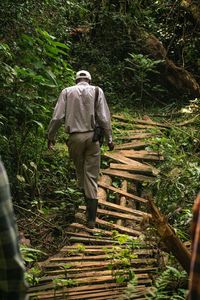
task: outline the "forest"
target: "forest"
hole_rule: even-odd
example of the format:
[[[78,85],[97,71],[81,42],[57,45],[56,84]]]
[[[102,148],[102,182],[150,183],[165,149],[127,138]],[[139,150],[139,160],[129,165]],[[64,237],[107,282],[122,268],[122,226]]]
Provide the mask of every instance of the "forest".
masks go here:
[[[144,151],[158,151],[164,159],[155,163],[150,162],[156,169],[156,179],[149,183],[145,182],[137,184],[138,197],[150,197],[163,217],[162,222],[167,223],[181,243],[190,251],[191,243],[191,234],[192,206],[199,191],[200,173],[200,51],[200,5],[198,0],[110,0],[40,0],[5,0],[0,2],[0,64],[1,68],[0,77],[0,154],[8,174],[12,196],[21,242],[21,251],[27,268],[26,277],[31,286],[37,286],[41,276],[40,262],[46,260],[70,242],[67,233],[70,224],[74,222],[77,209],[84,201],[82,194],[77,190],[74,166],[70,160],[66,145],[66,134],[62,128],[57,136],[55,148],[52,152],[47,149],[47,129],[58,97],[62,89],[75,84],[75,75],[78,70],[88,70],[92,76],[92,84],[103,89],[111,112],[114,142],[120,150],[121,143],[128,143],[129,139],[121,138],[129,131],[137,129],[137,120],[143,120],[149,134],[154,136],[144,140],[147,144]],[[151,290],[146,297],[137,299],[185,299],[188,287],[188,274],[173,252],[168,251],[162,235],[155,232],[160,230],[152,223],[147,229],[147,235],[155,234],[157,248],[164,253],[162,266],[155,272]],[[102,168],[107,167],[112,157],[106,157],[107,145],[102,145]],[[135,299],[131,296],[135,286],[134,276],[131,272],[130,286],[125,299]],[[73,282],[69,279],[64,282],[57,277],[57,285],[73,286]],[[122,179],[115,178],[113,185],[117,188],[122,184]],[[159,125],[155,128],[151,128],[152,122]],[[115,193],[108,196],[114,201]],[[128,124],[125,130],[124,123]]]

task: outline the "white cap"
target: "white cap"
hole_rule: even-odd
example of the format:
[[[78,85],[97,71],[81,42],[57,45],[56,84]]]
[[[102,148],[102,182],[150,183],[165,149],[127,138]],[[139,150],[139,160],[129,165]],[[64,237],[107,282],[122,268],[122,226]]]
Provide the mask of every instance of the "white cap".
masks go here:
[[[84,70],[80,70],[82,71],[78,71],[76,74],[76,80],[79,79],[83,78],[87,79],[91,81],[91,76],[89,72]]]

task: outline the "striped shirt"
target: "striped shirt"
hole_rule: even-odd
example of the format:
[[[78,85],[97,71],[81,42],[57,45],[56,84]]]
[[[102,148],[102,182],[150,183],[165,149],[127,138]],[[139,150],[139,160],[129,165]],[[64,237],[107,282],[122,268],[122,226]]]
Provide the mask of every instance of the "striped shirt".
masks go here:
[[[192,247],[191,264],[190,268],[189,289],[189,300],[200,300],[200,194],[199,194],[196,199],[193,207],[193,211],[192,232]]]
[[[18,234],[10,193],[9,183],[8,179],[7,174],[0,159],[0,300],[24,300],[27,287],[24,278],[24,274],[25,268],[19,251],[18,240]]]

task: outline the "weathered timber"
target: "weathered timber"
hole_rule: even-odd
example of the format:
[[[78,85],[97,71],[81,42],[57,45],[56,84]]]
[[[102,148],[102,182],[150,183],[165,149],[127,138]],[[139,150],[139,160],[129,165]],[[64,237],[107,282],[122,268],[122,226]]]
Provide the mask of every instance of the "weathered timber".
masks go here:
[[[133,122],[136,123],[149,125],[157,127],[157,126],[160,127],[166,128],[170,128],[171,127],[167,124],[156,122],[148,120],[136,119],[134,119]]]
[[[98,198],[102,198],[101,199],[106,201],[107,199],[107,194],[104,188],[100,187],[98,187],[98,191],[97,196]],[[100,183],[109,184],[109,186],[112,182],[112,179],[107,175],[104,175],[100,177],[99,180]]]
[[[126,179],[130,179],[141,182],[151,182],[155,180],[155,178],[153,177],[137,174],[132,174],[128,172],[124,171],[120,171],[111,169],[107,168],[109,169],[103,169],[100,171],[104,174],[107,174],[111,176],[115,176],[120,177]]]
[[[98,185],[104,187],[102,188],[108,189],[119,194],[127,197],[127,198],[135,200],[143,203],[147,203],[148,201],[146,199],[142,198],[130,193],[124,191],[118,188],[111,186],[112,185],[103,184],[99,182],[98,181]]]
[[[65,247],[62,249],[61,249],[60,253],[62,257],[69,256],[77,255],[79,256],[91,254],[92,255],[98,255],[112,252],[114,250],[119,250],[119,251],[127,248],[127,245],[116,245],[118,246],[106,247],[108,246],[104,247],[103,246],[98,248],[85,248],[84,246],[83,250],[78,250],[80,249],[76,247],[72,248]],[[157,252],[156,250],[147,248],[141,249],[136,249],[138,248],[130,250],[131,252],[137,255],[144,255],[146,256],[156,254]]]
[[[143,164],[142,166],[136,165],[137,166],[133,165],[129,165],[121,164],[111,163],[110,166],[111,169],[123,170],[130,171],[138,173],[143,173],[147,174],[158,175],[159,171],[159,170],[151,166],[145,165]]]
[[[121,196],[120,198],[119,205],[126,207],[126,198],[125,196]],[[126,180],[125,179],[122,183],[121,188],[123,190],[126,192],[127,192],[127,189],[128,185]],[[120,217],[117,221],[117,225],[121,225],[120,226],[124,225],[123,222],[124,224],[124,219],[128,219],[127,220],[129,219],[127,218]]]
[[[97,224],[103,226],[107,227],[108,228],[112,228],[110,229],[116,230],[124,234],[129,234],[131,236],[139,236],[141,235],[141,231],[132,229],[117,225],[97,218],[96,221]]]
[[[133,220],[137,222],[140,222],[144,219],[141,217],[135,216],[132,214],[127,214],[111,211],[98,208],[97,211],[98,215],[109,216],[113,216],[111,217],[118,218],[128,220]],[[86,207],[84,206],[80,206],[79,209],[85,211],[86,209]],[[97,233],[101,233],[101,231],[97,231],[99,230],[95,231]],[[120,202],[120,205],[124,206],[126,205],[122,205]],[[104,232],[102,229],[102,233]],[[93,230],[89,231],[92,232],[92,231]]]
[[[149,138],[155,138],[157,136],[162,135],[159,133],[154,133],[156,134],[148,133],[139,133],[141,134],[131,135],[121,136],[117,136],[117,139],[120,140],[137,140]]]
[[[127,207],[123,207],[114,203],[106,201],[101,201],[103,200],[99,199],[99,204],[101,204],[102,205],[118,211],[125,212],[130,213],[128,214],[133,214],[137,216],[142,216],[142,217],[146,216],[151,217],[151,214],[134,209]]]
[[[115,152],[109,153],[111,152],[107,152],[103,154],[105,155],[104,156],[112,159],[125,164],[138,165],[143,165],[139,162],[126,157],[120,153],[119,152]]]
[[[119,152],[119,156],[120,154],[122,155],[129,158],[140,159],[145,160],[160,161],[164,160],[164,157],[157,152],[143,150],[139,151],[129,150],[120,150]]]
[[[76,280],[76,284],[82,284],[87,283],[91,284],[100,283],[112,282],[113,280],[117,280],[111,275],[106,275],[108,276],[97,277],[85,278],[77,278]],[[54,288],[55,287],[54,283],[47,283],[49,284],[33,287],[30,288],[30,292],[49,290]],[[138,283],[142,284],[150,283],[153,281],[147,277],[148,278],[137,278]]]
[[[73,268],[77,268],[79,269],[93,267],[106,267],[110,265],[112,263],[113,266],[119,266],[123,265],[123,261],[120,259],[116,259],[114,260],[110,259],[109,261],[109,259],[105,261],[85,261],[73,262]],[[131,265],[134,266],[140,265],[141,268],[144,265],[152,265],[158,262],[156,258],[149,258],[143,257],[141,258],[137,258],[131,259]],[[48,269],[63,268],[63,263],[54,263],[50,262],[52,263],[47,263],[42,267]]]
[[[111,116],[113,117],[112,118],[125,122],[131,122],[132,124],[132,120],[127,119],[126,116],[121,115],[117,115],[115,114]]]
[[[156,206],[151,198],[149,198],[149,206],[152,214],[152,218],[151,221],[157,230],[158,234],[161,236],[163,241],[167,247],[173,254],[185,270],[189,273],[190,267],[190,263],[191,255],[188,250],[175,233],[173,229],[167,222],[165,217],[164,217]]]
[[[120,144],[115,146],[116,151],[117,150],[126,149],[141,149],[146,147],[152,145],[152,142],[151,141],[148,141],[144,142],[132,142]]]
[[[106,235],[104,236],[112,236],[112,232],[97,228],[91,229],[86,226],[85,226],[82,224],[77,223],[73,223],[69,225],[71,226],[70,227],[77,229],[83,230],[90,233],[94,234],[94,233],[102,236]],[[73,235],[75,233],[71,232],[67,232],[67,234]]]
[[[99,268],[95,267],[94,270],[91,266],[90,268],[83,268],[81,269],[77,268],[73,269],[71,268],[67,270],[67,273],[70,277],[72,273],[78,274],[77,273],[83,274],[82,273],[86,274],[87,277],[87,272],[91,272],[89,273],[95,272],[97,273],[101,271],[106,271],[107,273],[107,267],[103,268]],[[66,270],[62,269],[57,269],[59,270],[50,270],[46,271],[47,277],[51,278],[53,277],[51,276],[59,276],[59,278],[66,278]],[[135,268],[131,268],[133,272],[138,273],[151,273],[156,271],[157,269],[157,267],[149,266],[151,267],[138,268],[140,267]],[[116,269],[116,273],[118,270],[119,269]],[[46,277],[44,277],[44,281],[45,279]]]

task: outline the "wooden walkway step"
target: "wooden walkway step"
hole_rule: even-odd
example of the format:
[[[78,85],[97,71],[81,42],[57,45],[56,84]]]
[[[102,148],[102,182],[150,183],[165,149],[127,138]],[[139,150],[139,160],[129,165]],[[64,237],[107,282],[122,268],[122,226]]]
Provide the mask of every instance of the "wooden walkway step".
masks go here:
[[[98,183],[99,188],[98,195],[99,199],[97,212],[96,229],[90,229],[85,226],[85,215],[86,207],[82,204],[78,210],[76,222],[71,224],[65,233],[68,237],[69,244],[65,246],[55,255],[44,262],[39,263],[43,274],[36,286],[30,287],[29,292],[30,300],[49,300],[53,299],[82,300],[124,300],[131,269],[134,273],[137,283],[129,299],[145,300],[149,291],[154,275],[162,263],[162,253],[158,250],[153,237],[146,239],[143,229],[144,224],[148,228],[148,222],[152,217],[147,208],[148,200],[133,192],[137,183],[150,182],[154,181],[159,171],[154,164],[164,160],[163,156],[155,151],[147,151],[145,147],[152,144],[151,139],[162,132],[168,126],[157,122],[141,120],[134,120],[134,128],[140,129],[130,129],[132,125],[121,116],[116,117],[118,126],[129,129],[119,136],[118,140],[132,141],[117,145],[115,151],[104,153],[104,159],[109,162],[109,168],[101,170],[101,177]],[[157,131],[149,132],[156,127]],[[136,209],[139,205],[140,209]]]

